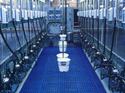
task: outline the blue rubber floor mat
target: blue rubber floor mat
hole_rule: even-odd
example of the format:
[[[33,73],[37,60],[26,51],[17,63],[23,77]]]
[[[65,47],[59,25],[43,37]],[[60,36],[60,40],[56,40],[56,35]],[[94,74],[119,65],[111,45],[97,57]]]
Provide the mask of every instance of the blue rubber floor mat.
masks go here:
[[[56,58],[56,54],[60,52],[59,51],[57,47],[49,47],[44,49],[39,58],[36,65],[35,66],[32,71],[25,83],[20,93],[106,93],[101,83],[86,57],[81,48],[77,48],[71,47],[67,49],[67,51],[69,54],[71,59],[70,68],[69,72],[62,72],[64,73],[59,72],[57,63]]]

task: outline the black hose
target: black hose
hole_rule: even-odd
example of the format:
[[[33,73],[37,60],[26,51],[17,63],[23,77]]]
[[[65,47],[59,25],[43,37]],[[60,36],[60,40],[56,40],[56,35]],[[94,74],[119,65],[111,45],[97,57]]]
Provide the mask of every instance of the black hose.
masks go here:
[[[2,23],[0,21],[0,33],[3,40],[6,46],[13,55],[18,59],[20,59],[18,57],[9,45],[6,40],[2,31]]]
[[[24,27],[24,22],[22,21],[24,21],[23,17],[21,21],[22,27],[22,29],[24,36],[27,46],[28,46],[28,42],[27,38]]]
[[[36,43],[36,38],[37,36],[35,27],[34,22],[34,20],[32,20],[33,32],[34,30],[35,37],[35,41]]]
[[[99,17],[97,17],[97,47],[99,50],[99,37],[100,39],[99,35],[100,37],[99,33],[100,35],[99,30]]]
[[[114,43],[116,35],[116,18],[114,18],[114,25],[112,38],[111,47],[109,61],[112,57],[113,51],[115,41]]]
[[[85,16],[85,26],[84,33],[87,37],[87,18]]]
[[[87,39],[87,34],[88,36],[87,31],[87,17],[85,20],[85,27],[84,31],[84,35]]]
[[[29,37],[29,42],[31,38],[30,37],[31,33],[30,32],[30,18],[28,16],[28,25]]]
[[[92,32],[93,30],[92,34],[93,38],[93,44],[94,42],[94,33],[95,35],[94,26],[94,17],[92,15]]]
[[[18,43],[21,49],[21,44],[17,31],[14,19],[12,21],[15,32],[17,39]]]
[[[82,22],[81,22],[81,28],[83,28],[82,30],[84,30],[85,29],[85,24],[84,23],[85,23],[85,17],[84,16]],[[84,25],[83,25],[84,24]]]
[[[84,17],[84,27],[83,31],[85,34],[86,26],[86,17]],[[82,25],[83,27],[83,24]]]
[[[88,38],[88,28],[89,30],[88,25],[88,18],[87,16],[86,27],[86,32]]]
[[[39,21],[41,32],[42,33],[44,29],[43,28],[44,23],[43,25],[44,21],[41,17],[41,19]]]
[[[88,18],[86,16],[86,24],[85,33],[87,39],[88,37]]]
[[[103,50],[103,54],[105,54],[106,46],[106,36],[107,28],[106,21],[106,17],[104,17],[104,26],[103,31],[104,29],[103,34],[103,41],[104,45]]]
[[[39,23],[41,31],[42,33],[42,23],[40,18]]]
[[[88,33],[91,38],[90,33],[91,35],[91,21],[89,17],[88,18]]]
[[[16,20],[12,19],[12,22],[16,36],[20,49],[22,47],[21,44],[18,33],[16,27],[15,21]],[[20,50],[19,52],[21,55],[22,57],[23,54]]]
[[[93,34],[92,31],[93,30],[92,27],[93,24],[92,23],[93,20],[91,16],[90,21],[90,30],[91,38],[93,41],[92,34]]]
[[[38,19],[36,19],[36,23],[38,35],[40,34],[39,28]]]

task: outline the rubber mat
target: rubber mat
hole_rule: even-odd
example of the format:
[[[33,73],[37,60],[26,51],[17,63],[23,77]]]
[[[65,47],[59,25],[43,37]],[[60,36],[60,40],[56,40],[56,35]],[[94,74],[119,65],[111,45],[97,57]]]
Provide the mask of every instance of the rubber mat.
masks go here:
[[[69,53],[71,60],[69,71],[70,72],[62,72],[64,73],[59,72],[57,63],[56,59],[56,55],[58,52],[59,51],[57,47],[47,47],[49,48],[45,48],[41,54],[37,62],[37,63],[22,88],[20,93],[106,93],[101,83],[93,69],[87,59],[81,48],[77,48],[71,47],[67,49],[68,54]]]

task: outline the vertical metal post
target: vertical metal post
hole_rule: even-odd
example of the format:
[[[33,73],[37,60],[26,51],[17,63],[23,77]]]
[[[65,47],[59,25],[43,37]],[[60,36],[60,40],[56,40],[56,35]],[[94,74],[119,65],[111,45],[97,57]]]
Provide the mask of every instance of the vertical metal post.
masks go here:
[[[65,0],[65,28],[64,32],[66,35],[67,31],[67,0]]]
[[[10,4],[11,14],[11,21],[13,17],[12,18],[13,13],[12,8],[13,10],[13,4],[12,0],[10,0]]]
[[[29,0],[27,0],[26,3],[26,7],[27,13],[27,17],[29,17],[28,13],[29,9]]]
[[[62,20],[62,24],[63,28],[61,33],[64,33],[65,31],[64,32],[65,28],[64,30],[65,22],[65,1],[64,0],[60,0],[62,1],[62,17],[63,15]]]

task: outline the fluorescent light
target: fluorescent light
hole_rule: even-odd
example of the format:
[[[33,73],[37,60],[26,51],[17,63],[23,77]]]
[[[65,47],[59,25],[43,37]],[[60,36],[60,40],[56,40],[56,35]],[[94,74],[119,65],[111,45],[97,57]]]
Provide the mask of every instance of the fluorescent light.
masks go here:
[[[53,2],[53,0],[50,0],[50,2]]]
[[[45,0],[39,0],[44,3],[45,3]]]
[[[80,3],[86,1],[84,0],[80,0]]]

